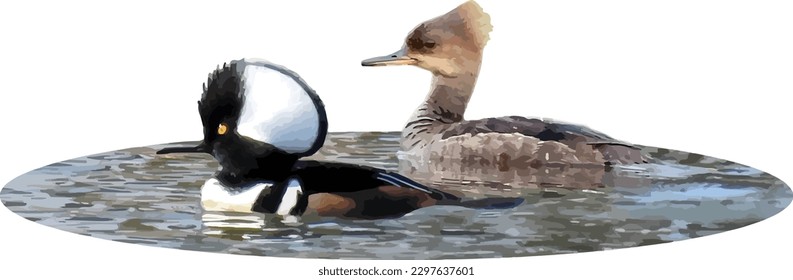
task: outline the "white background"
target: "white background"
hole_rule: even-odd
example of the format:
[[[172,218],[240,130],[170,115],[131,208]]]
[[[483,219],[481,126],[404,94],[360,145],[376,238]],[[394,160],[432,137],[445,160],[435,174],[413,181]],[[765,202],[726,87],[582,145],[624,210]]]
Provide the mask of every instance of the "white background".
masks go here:
[[[0,7],[2,100],[0,104],[3,156],[0,183],[49,163],[111,150],[169,142],[199,139],[202,134],[196,104],[207,74],[223,61],[245,57],[264,58],[296,70],[320,95],[327,107],[331,131],[399,130],[428,90],[430,74],[413,67],[361,68],[359,60],[396,51],[412,26],[455,7],[460,0],[429,1],[402,0],[392,1],[228,1],[209,3],[150,1],[107,2],[65,1],[2,3]],[[736,161],[765,171],[793,184],[790,162],[791,109],[786,97],[793,92],[793,5],[788,1],[483,1],[479,3],[492,15],[494,28],[485,56],[482,75],[466,115],[468,119],[509,114],[546,117],[583,124],[634,143],[690,151]],[[81,236],[29,222],[3,208],[0,212],[0,274],[7,276],[34,276],[97,279],[169,278],[192,279],[299,277],[317,279],[316,270],[326,265],[396,267],[427,265],[474,265],[479,279],[515,275],[537,279],[552,277],[679,278],[707,277],[740,278],[789,274],[792,213],[791,209],[756,225],[713,236],[669,244],[621,250],[558,256],[443,262],[409,261],[338,261],[253,257],[193,252],[125,244]]]

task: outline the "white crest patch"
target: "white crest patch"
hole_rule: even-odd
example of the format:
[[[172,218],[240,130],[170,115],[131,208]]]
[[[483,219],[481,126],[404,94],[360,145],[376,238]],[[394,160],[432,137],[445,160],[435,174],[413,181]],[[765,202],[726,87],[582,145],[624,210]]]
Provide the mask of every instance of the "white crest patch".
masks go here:
[[[309,94],[294,78],[277,70],[261,65],[245,65],[243,77],[245,102],[241,111],[237,129],[239,134],[262,142],[266,142],[290,153],[301,153],[310,150],[319,136],[320,122],[320,117],[317,109]]]
[[[293,178],[288,181],[288,184],[280,203],[278,208],[276,212],[278,215],[285,216],[289,215],[291,211],[297,204],[299,199],[303,192],[301,184],[299,180]]]
[[[211,178],[205,182],[201,189],[201,199],[202,207],[207,211],[215,211],[236,212],[251,213],[254,204],[261,193],[264,189],[273,185],[266,182],[258,183],[251,187],[238,192],[233,192],[226,188],[215,178]]]

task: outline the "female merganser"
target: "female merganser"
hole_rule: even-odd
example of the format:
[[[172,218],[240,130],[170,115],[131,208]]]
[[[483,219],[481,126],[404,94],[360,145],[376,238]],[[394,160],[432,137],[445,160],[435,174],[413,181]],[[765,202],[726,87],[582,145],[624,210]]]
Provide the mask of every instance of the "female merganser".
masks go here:
[[[522,199],[490,199],[471,201],[462,201],[453,195],[427,187],[398,174],[370,167],[350,164],[299,160],[318,151],[323,144],[327,133],[327,117],[322,102],[313,90],[295,73],[284,67],[261,60],[245,59],[228,63],[210,74],[198,106],[204,130],[204,140],[194,147],[172,147],[159,150],[158,154],[185,152],[198,152],[212,154],[222,169],[201,188],[201,200],[203,208],[210,211],[253,212],[272,213],[284,216],[298,216],[308,212],[319,215],[371,219],[397,217],[419,208],[434,205],[453,205],[488,208],[511,207],[521,203]]]
[[[583,126],[515,116],[469,120],[464,120],[465,110],[473,92],[482,60],[482,54],[492,28],[489,15],[474,1],[468,1],[445,14],[421,23],[410,32],[402,48],[393,54],[362,60],[362,66],[414,65],[432,72],[433,80],[431,89],[424,102],[413,114],[402,131],[401,148],[403,154],[416,156],[420,162],[461,166],[461,161],[467,161],[504,171],[522,163],[533,168],[544,166],[574,166],[624,164],[647,162],[648,157],[635,146]]]

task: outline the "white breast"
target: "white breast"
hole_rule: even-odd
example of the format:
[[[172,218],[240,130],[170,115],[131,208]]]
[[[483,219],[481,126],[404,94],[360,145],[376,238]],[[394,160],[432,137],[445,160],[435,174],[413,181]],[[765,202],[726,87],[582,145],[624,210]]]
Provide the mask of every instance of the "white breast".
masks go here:
[[[263,181],[247,188],[239,190],[225,187],[215,178],[211,178],[205,182],[201,190],[201,199],[202,207],[207,211],[234,212],[251,213],[254,205],[262,192],[273,185],[272,182]],[[298,202],[303,193],[302,187],[300,182],[297,178],[293,178],[288,181],[286,189],[283,195],[277,202],[276,214],[283,216],[289,216],[291,212]]]
[[[201,200],[202,206],[205,210],[210,211],[243,212],[248,213],[252,212],[253,206],[262,191],[266,188],[272,186],[272,183],[266,182],[258,183],[253,186],[238,192],[224,187],[217,179],[211,178],[204,183],[201,190]]]

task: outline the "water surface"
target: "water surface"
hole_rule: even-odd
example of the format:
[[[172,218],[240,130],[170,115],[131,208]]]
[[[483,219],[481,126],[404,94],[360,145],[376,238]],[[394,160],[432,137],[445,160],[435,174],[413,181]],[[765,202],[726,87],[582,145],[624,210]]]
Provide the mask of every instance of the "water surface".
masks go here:
[[[662,243],[699,237],[746,226],[774,215],[790,204],[793,194],[785,184],[771,175],[740,164],[701,155],[649,147],[644,149],[657,159],[656,163],[593,171],[590,178],[591,188],[570,187],[562,174],[550,174],[550,179],[513,172],[502,180],[477,180],[476,176],[415,176],[418,181],[470,198],[492,196],[523,196],[527,201],[512,210],[478,210],[449,206],[423,208],[397,219],[372,221],[309,217],[298,220],[284,220],[266,215],[205,212],[200,207],[200,186],[217,171],[218,165],[211,156],[200,154],[155,155],[155,151],[169,144],[126,149],[58,162],[29,172],[8,183],[0,193],[0,199],[7,208],[31,221],[75,233],[122,242],[209,252],[290,257],[371,259],[442,259],[508,257],[595,251]],[[311,158],[371,165],[390,170],[399,170],[398,133],[331,133],[324,148]]]

